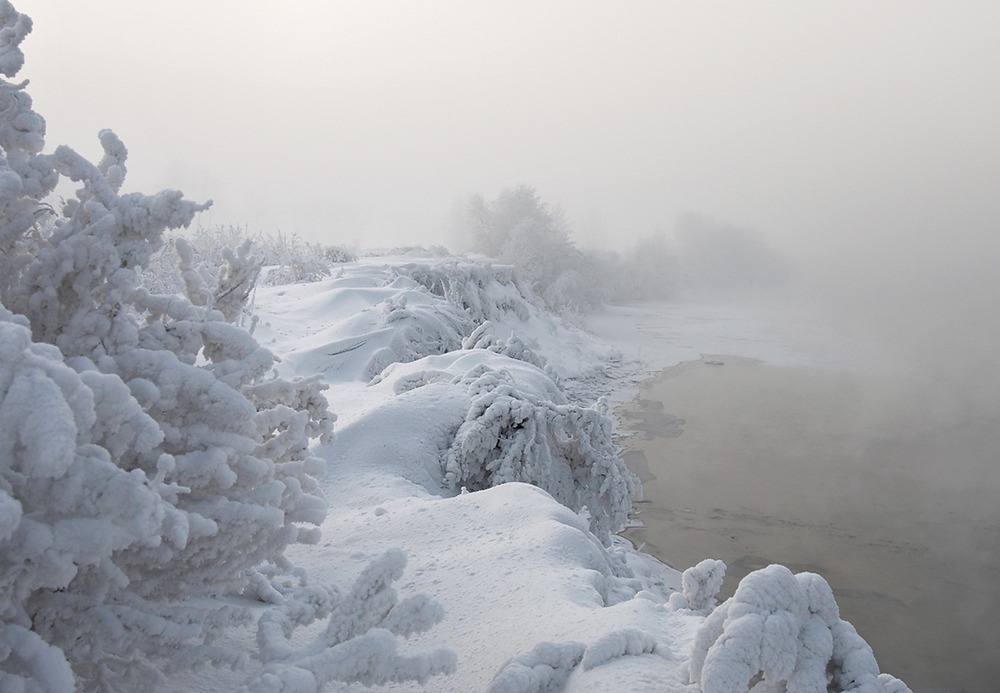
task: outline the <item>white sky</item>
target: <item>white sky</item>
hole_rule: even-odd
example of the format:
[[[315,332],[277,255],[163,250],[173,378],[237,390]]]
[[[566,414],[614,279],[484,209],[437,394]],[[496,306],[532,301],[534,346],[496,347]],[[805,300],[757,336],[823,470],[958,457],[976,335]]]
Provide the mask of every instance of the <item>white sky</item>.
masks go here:
[[[252,231],[280,230],[331,243],[446,242],[451,211],[459,196],[478,191],[490,199],[503,188],[525,182],[566,211],[580,243],[610,246],[672,226],[680,212],[693,211],[757,229],[786,249],[819,254],[856,247],[877,255],[910,244],[921,261],[936,254],[942,237],[976,255],[981,243],[996,252],[1000,220],[1000,3],[989,1],[862,0],[759,2],[426,1],[236,0],[19,0],[15,6],[35,19],[35,30],[22,45],[36,108],[49,121],[48,145],[68,144],[96,158],[98,130],[110,126],[130,147],[129,189],[181,188],[190,198],[216,200],[201,224],[248,224]]]

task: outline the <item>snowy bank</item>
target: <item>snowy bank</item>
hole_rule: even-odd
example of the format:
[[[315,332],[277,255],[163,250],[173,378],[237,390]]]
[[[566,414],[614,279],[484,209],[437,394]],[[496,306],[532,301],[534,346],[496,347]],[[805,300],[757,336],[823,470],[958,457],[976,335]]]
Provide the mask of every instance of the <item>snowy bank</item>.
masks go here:
[[[690,691],[705,675],[703,662],[692,668],[692,660],[729,606],[713,607],[721,580],[701,580],[703,594],[687,593],[698,581],[697,570],[683,576],[616,538],[606,545],[595,534],[594,505],[564,493],[574,475],[528,468],[539,460],[574,456],[542,449],[530,427],[558,424],[579,455],[594,454],[609,465],[607,448],[580,445],[581,430],[566,427],[566,417],[539,415],[537,409],[566,408],[603,426],[603,396],[642,377],[642,365],[538,308],[505,271],[454,258],[369,258],[341,267],[336,279],[257,291],[258,337],[282,356],[286,376],[320,372],[327,378],[332,406],[339,416],[336,441],[316,451],[329,462],[322,484],[331,505],[320,546],[291,549],[290,556],[315,579],[347,584],[384,550],[400,546],[410,559],[398,591],[433,595],[446,614],[435,627],[406,641],[414,653],[442,646],[458,654],[456,673],[427,681],[427,690]],[[497,397],[476,406],[477,395],[502,385],[508,398],[495,414],[509,425],[491,428],[485,420]],[[750,658],[743,666],[766,674],[769,685],[792,671],[765,669]],[[479,460],[475,475],[466,471],[455,452],[470,440],[468,460]],[[397,359],[375,374],[371,365],[388,346]],[[793,651],[807,620],[786,629]],[[801,609],[802,598],[792,595],[787,609]],[[427,277],[448,277],[451,288]],[[607,523],[622,517],[605,509]],[[518,454],[496,454],[506,446]],[[519,407],[528,411],[510,420]],[[592,439],[607,440],[607,430]]]

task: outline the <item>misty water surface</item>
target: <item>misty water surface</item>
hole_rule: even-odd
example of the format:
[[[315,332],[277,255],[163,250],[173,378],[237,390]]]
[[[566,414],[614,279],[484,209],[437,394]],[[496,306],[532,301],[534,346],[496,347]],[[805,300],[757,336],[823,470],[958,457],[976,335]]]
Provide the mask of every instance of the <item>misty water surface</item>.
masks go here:
[[[929,378],[836,370],[778,368],[727,357],[712,357],[726,365],[707,365],[705,360],[678,366],[650,382],[625,414],[637,434],[628,440],[628,462],[642,476],[646,501],[637,505],[644,528],[629,531],[629,537],[680,570],[706,557],[720,558],[729,565],[725,597],[745,574],[773,562],[824,575],[833,587],[843,614],[873,646],[882,670],[901,677],[916,691],[992,691],[1000,677],[1000,513],[996,464],[1000,441],[1000,416],[963,392]]]

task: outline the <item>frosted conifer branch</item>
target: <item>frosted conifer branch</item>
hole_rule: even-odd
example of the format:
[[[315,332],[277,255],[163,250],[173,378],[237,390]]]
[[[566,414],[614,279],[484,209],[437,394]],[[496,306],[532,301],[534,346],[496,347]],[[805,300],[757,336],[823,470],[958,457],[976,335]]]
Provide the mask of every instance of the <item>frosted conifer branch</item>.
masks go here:
[[[19,625],[0,623],[0,689],[7,691],[22,691],[26,693],[72,693],[75,689],[73,674],[68,663],[60,650],[47,644],[38,635]]]

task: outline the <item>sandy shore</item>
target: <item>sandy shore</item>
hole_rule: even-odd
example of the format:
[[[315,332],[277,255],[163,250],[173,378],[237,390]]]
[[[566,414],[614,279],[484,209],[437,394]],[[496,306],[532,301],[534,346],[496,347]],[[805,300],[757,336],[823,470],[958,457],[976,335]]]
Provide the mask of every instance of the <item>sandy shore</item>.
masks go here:
[[[725,597],[744,574],[773,562],[823,574],[833,587],[844,618],[852,622],[875,649],[881,668],[903,678],[917,691],[993,691],[1000,674],[1000,417],[971,409],[961,394],[933,382],[836,370],[776,367],[734,357],[712,356],[665,371],[645,385],[638,399],[621,412],[634,435],[624,441],[627,462],[643,480],[644,500],[636,505],[645,527],[631,530],[625,536],[680,570],[706,557],[721,558],[729,567]]]

